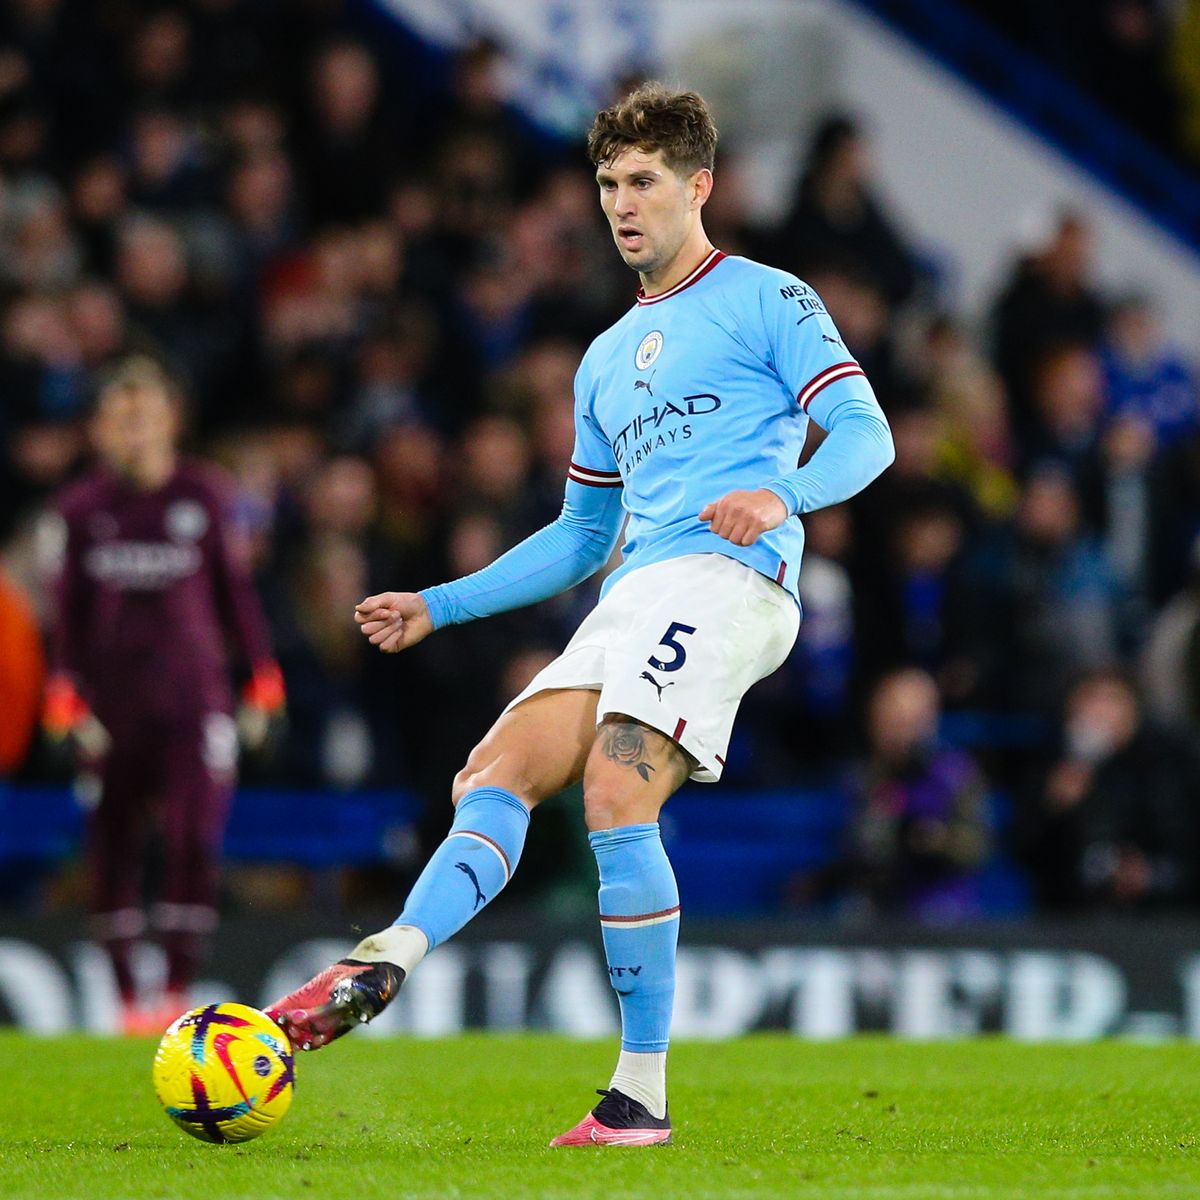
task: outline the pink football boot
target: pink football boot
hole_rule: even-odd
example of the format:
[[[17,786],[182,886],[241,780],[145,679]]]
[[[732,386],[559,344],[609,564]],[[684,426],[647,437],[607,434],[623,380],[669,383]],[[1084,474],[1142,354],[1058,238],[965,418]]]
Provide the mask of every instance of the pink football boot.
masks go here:
[[[672,1132],[668,1110],[662,1119],[654,1118],[643,1104],[614,1089],[597,1089],[603,1099],[578,1125],[550,1141],[550,1147],[573,1146],[641,1146],[670,1144]]]
[[[265,1011],[287,1034],[293,1046],[301,1050],[317,1049],[377,1016],[395,996],[406,974],[401,968],[386,962],[363,962],[347,958],[334,964],[288,995],[276,1001]]]

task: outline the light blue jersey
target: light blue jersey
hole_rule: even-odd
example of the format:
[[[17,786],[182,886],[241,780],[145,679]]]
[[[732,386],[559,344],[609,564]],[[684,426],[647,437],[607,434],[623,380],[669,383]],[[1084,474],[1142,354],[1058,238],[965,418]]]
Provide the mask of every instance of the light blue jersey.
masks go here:
[[[734,558],[780,584],[795,597],[805,534],[797,514],[839,502],[858,492],[892,461],[891,433],[863,371],[847,350],[817,294],[792,275],[714,250],[688,277],[668,291],[648,298],[640,293],[635,307],[589,346],[575,379],[575,440],[562,516],[479,573],[423,592],[436,627],[535,602],[583,580],[605,562],[628,514],[623,562],[604,585],[641,566],[688,554],[715,553]],[[768,488],[781,498],[791,516],[746,548],[717,536],[697,516],[704,507],[734,490]],[[829,433],[805,467],[797,466],[811,417]]]

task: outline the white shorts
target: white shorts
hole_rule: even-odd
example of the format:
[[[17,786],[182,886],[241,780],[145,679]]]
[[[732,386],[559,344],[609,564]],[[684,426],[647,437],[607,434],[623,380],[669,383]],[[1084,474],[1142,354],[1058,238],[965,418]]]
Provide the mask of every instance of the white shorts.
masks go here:
[[[785,589],[738,561],[719,554],[693,554],[642,567],[621,578],[582,623],[561,655],[545,667],[504,711],[549,688],[600,690],[597,723],[610,713],[625,714],[668,735],[699,762],[692,779],[713,783],[720,778],[737,708],[748,687],[778,668],[792,648],[799,628],[799,609]]]

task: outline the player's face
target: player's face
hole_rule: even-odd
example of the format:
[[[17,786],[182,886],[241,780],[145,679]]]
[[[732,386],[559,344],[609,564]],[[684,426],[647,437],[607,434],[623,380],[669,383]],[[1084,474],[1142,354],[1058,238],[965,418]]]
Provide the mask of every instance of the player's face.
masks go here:
[[[708,192],[709,172],[703,169],[688,177],[681,177],[666,164],[661,150],[649,152],[632,146],[597,171],[602,208],[609,222],[618,249],[626,264],[644,276],[652,276],[670,265],[686,241]]]
[[[171,399],[162,387],[148,382],[110,388],[100,400],[93,428],[94,438],[99,452],[114,466],[122,470],[134,468],[144,457],[164,454],[173,446],[178,428],[177,412]]]

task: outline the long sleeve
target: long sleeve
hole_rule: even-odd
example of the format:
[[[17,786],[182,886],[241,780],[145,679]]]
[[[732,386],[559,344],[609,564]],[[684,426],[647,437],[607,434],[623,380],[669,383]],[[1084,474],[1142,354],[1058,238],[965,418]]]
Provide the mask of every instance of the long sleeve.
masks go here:
[[[827,436],[807,464],[764,484],[784,501],[790,515],[812,511],[847,500],[872,482],[894,460],[894,448],[887,420],[860,365],[851,356],[818,294],[802,281],[782,274],[766,276],[761,284],[759,313],[774,372],[795,399],[795,408],[827,431]]]
[[[620,535],[624,519],[622,479],[609,442],[591,413],[590,373],[586,356],[575,376],[574,418],[575,436],[561,514],[555,520],[476,573],[422,592],[436,629],[533,604],[567,590],[594,574],[608,559]]]
[[[894,459],[894,446],[889,426],[877,402],[859,395],[845,395],[829,402],[820,422],[828,431],[826,437],[805,465],[768,483],[766,487],[782,499],[791,515],[809,512],[839,503],[858,493],[886,469]]]
[[[69,676],[78,683],[82,682],[86,663],[81,637],[88,627],[86,608],[91,600],[83,580],[81,562],[80,529],[69,512],[53,509],[42,517],[37,534],[39,559],[53,599],[50,635],[50,665],[53,672]]]
[[[624,514],[619,486],[577,482],[569,477],[562,511],[556,520],[536,532],[483,569],[466,577],[422,591],[436,629],[539,602],[586,580],[606,562],[620,534]]]

